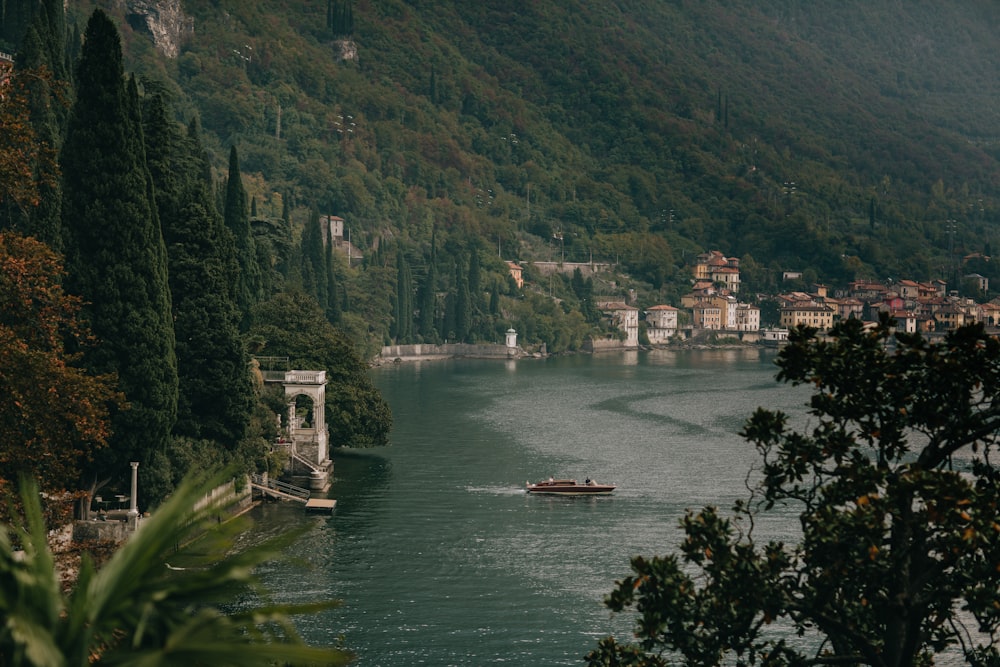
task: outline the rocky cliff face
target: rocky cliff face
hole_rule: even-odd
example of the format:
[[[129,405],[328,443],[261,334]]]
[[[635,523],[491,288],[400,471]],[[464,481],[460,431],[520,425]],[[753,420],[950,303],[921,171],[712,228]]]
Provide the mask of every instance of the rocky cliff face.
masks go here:
[[[194,34],[194,20],[183,12],[180,0],[118,0],[128,22],[133,29],[150,35],[157,49],[167,57],[176,58],[183,42]]]
[[[356,43],[352,40],[348,39],[340,39],[333,42],[333,50],[336,58],[340,60],[351,61],[357,61],[358,57],[358,51]]]

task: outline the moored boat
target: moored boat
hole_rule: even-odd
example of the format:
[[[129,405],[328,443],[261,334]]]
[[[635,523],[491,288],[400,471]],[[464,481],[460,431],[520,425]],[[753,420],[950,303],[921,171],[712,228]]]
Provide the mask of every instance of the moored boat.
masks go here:
[[[551,478],[535,483],[526,483],[526,493],[534,494],[577,495],[606,495],[612,493],[617,486],[609,484],[600,484],[588,478],[583,484],[574,479],[557,479]]]

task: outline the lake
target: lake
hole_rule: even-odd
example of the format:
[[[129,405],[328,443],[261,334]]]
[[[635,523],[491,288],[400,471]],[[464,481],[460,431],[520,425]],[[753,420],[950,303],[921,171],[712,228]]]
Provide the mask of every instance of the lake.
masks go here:
[[[773,350],[743,348],[612,353],[511,361],[462,359],[389,365],[373,370],[374,378],[394,411],[392,446],[366,450],[336,449],[335,479],[329,495],[339,501],[333,515],[306,516],[298,504],[266,504],[253,512],[261,533],[305,523],[308,530],[289,551],[290,559],[267,566],[262,576],[277,600],[293,602],[338,598],[342,607],[301,620],[298,627],[310,642],[333,643],[339,637],[358,655],[357,666],[577,665],[604,635],[629,638],[633,615],[612,615],[601,601],[629,572],[630,556],[668,553],[680,542],[678,522],[686,510],[713,504],[728,512],[734,500],[747,497],[746,479],[757,459],[756,450],[737,435],[744,422],[759,405],[803,416],[808,389],[776,384]],[[618,484],[612,497],[528,497],[523,485],[551,475]],[[755,526],[757,539],[795,536],[796,515],[778,513]]]

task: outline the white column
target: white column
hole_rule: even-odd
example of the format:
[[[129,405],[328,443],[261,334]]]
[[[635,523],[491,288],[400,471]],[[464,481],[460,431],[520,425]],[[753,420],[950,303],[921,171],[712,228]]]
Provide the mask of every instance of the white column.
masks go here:
[[[133,517],[138,516],[137,505],[137,470],[139,463],[134,461],[130,463],[132,469],[131,480],[131,490],[129,516]]]

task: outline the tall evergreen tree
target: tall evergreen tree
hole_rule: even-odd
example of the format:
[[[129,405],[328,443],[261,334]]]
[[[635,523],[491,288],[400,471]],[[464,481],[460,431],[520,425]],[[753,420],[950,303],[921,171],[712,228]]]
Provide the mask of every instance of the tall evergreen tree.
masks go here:
[[[161,95],[153,95],[146,102],[143,116],[148,162],[154,183],[158,208],[168,253],[169,281],[173,303],[179,383],[178,417],[174,434],[215,441],[233,451],[246,432],[254,405],[253,388],[248,366],[249,358],[239,334],[240,315],[234,301],[236,290],[234,276],[238,274],[234,241],[214,204],[208,182],[202,178],[204,155],[195,125],[185,135],[169,118],[168,108]]]
[[[447,342],[454,342],[457,338],[457,324],[456,311],[457,291],[453,289],[448,291],[445,296],[443,310],[438,327],[442,337]]]
[[[165,494],[164,454],[176,416],[178,382],[164,242],[151,195],[151,180],[145,161],[137,102],[124,85],[121,44],[114,24],[102,10],[96,10],[89,20],[77,72],[77,94],[60,160],[64,177],[62,213],[66,237],[67,291],[81,296],[86,304],[83,312],[100,344],[93,350],[86,350],[85,362],[94,373],[118,373],[120,387],[129,404],[127,409],[113,412],[111,445],[92,463],[95,479],[130,475],[129,461],[140,462],[141,496],[144,504]]]
[[[470,300],[470,332],[473,339],[479,340],[492,337],[492,326],[486,312],[489,305],[482,282],[482,272],[479,243],[473,239],[470,255],[468,279]]]
[[[313,297],[320,306],[325,310],[328,299],[328,287],[327,266],[323,231],[318,212],[312,211],[303,232],[302,243],[302,265],[303,288],[306,293]]]
[[[472,307],[467,274],[462,271],[460,263],[456,266],[455,287],[455,330],[456,340],[460,342],[467,342],[471,331],[472,313]]]
[[[481,279],[481,263],[477,244],[473,243],[470,256],[468,275],[468,285],[473,313],[481,309],[483,299]]]
[[[337,324],[340,320],[342,311],[336,277],[334,250],[334,244],[331,242],[325,245],[326,254],[327,302],[325,306],[325,310],[328,321],[333,324]]]
[[[412,277],[409,265],[401,248],[397,252],[396,269],[397,267],[396,296],[394,303],[394,316],[390,326],[390,335],[399,343],[408,343],[412,340],[413,322],[412,291]]]
[[[286,195],[282,197],[282,208],[280,229],[284,242],[281,251],[275,251],[275,262],[274,271],[285,278],[289,277],[292,240],[292,233],[290,196]]]
[[[436,272],[435,263],[432,258],[428,263],[426,275],[419,291],[418,298],[419,317],[417,325],[417,330],[422,340],[426,342],[435,340],[437,335],[434,325],[436,313]]]
[[[576,268],[571,279],[571,286],[580,303],[580,309],[585,318],[589,322],[596,323],[600,317],[600,313],[597,309],[593,297],[593,282],[592,278],[584,279],[580,269]]]
[[[333,37],[344,37],[352,34],[354,28],[353,9],[349,1],[333,0],[329,0],[327,7],[327,23]]]
[[[224,214],[225,225],[233,234],[236,246],[236,252],[239,265],[239,278],[237,300],[237,306],[244,315],[242,326],[249,327],[249,314],[253,305],[263,298],[262,276],[255,244],[251,231],[246,191],[243,187],[236,146],[231,146],[228,176],[225,193]]]
[[[499,285],[495,282],[491,290],[489,305],[489,315],[496,316],[500,314],[500,290]]]

